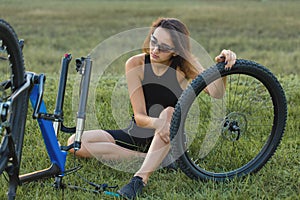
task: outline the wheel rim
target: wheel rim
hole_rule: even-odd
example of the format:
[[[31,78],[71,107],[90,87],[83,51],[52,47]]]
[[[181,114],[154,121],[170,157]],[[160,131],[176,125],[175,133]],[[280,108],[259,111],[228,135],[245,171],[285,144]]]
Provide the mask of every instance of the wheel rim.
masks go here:
[[[187,156],[190,160],[191,164],[200,171],[211,176],[229,176],[247,171],[265,151],[271,140],[275,115],[274,112],[274,104],[268,89],[255,77],[244,74],[230,74],[227,78],[226,94],[223,99],[218,100],[210,98],[208,95],[200,93],[190,108],[185,119],[184,128],[186,134]]]

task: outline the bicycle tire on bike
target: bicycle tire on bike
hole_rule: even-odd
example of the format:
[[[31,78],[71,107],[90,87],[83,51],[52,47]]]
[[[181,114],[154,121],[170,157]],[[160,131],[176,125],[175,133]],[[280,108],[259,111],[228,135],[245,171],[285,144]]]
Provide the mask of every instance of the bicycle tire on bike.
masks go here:
[[[206,70],[195,79],[191,83],[188,88],[184,91],[179,99],[172,117],[170,133],[171,139],[172,152],[177,160],[178,165],[185,174],[192,179],[203,180],[224,181],[259,171],[274,154],[282,138],[285,129],[287,114],[287,105],[284,91],[276,77],[265,67],[252,61],[244,60],[237,60],[235,65],[229,70],[224,69],[224,63],[219,63]],[[218,79],[226,76],[227,83],[225,87],[226,91],[222,99],[213,99],[209,95],[205,94],[204,90],[209,84]]]
[[[8,23],[2,19],[0,19],[0,54],[1,58],[0,63],[1,77],[0,84],[0,103],[5,102],[11,95],[15,91],[25,82],[25,71],[22,51],[19,44],[18,38],[12,27]],[[11,106],[10,116],[8,120],[10,125],[10,133],[4,128],[1,134],[0,159],[0,174],[6,169],[9,164],[12,164],[9,159],[11,155],[11,152],[9,148],[10,145],[8,139],[8,135],[11,134],[13,140],[14,150],[16,154],[17,160],[17,166],[13,166],[16,170],[13,172],[19,173],[23,142],[25,125],[27,111],[28,105],[28,98],[27,93],[20,93]]]

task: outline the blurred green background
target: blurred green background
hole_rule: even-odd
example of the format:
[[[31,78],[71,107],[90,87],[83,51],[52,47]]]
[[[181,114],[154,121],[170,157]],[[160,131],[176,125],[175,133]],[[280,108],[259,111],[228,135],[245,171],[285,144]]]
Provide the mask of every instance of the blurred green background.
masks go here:
[[[238,57],[255,61],[268,67],[279,79],[285,90],[289,106],[288,121],[285,135],[278,150],[271,160],[259,173],[227,183],[199,182],[192,181],[180,172],[174,174],[156,173],[152,176],[150,183],[141,199],[292,199],[299,199],[300,189],[299,171],[300,161],[299,142],[300,118],[300,65],[300,1],[296,0],[279,1],[273,0],[230,0],[226,1],[216,0],[190,0],[186,1],[162,0],[145,1],[117,0],[104,1],[100,0],[0,0],[0,17],[6,20],[13,26],[19,37],[25,40],[24,54],[26,69],[38,73],[46,73],[47,77],[45,100],[49,105],[49,112],[53,110],[58,81],[61,57],[66,53],[72,53],[73,57],[79,57],[87,55],[100,43],[110,37],[121,32],[142,27],[148,27],[158,17],[174,17],[179,19],[187,25],[191,33],[191,37],[204,47],[212,58],[218,54],[223,48],[231,49],[237,53]],[[39,134],[37,125],[30,118],[32,110],[28,116],[27,138],[26,136],[21,172],[27,172],[48,167],[47,155],[43,146],[43,142]],[[34,182],[23,186],[18,189],[18,199],[114,199],[104,195],[97,195],[80,191],[65,190],[64,194],[49,187],[54,180],[46,180],[43,184]],[[95,160],[80,159],[78,162],[84,166],[80,172],[84,177],[96,182],[123,185],[129,180],[132,174],[114,170]],[[115,126],[109,108],[111,92],[119,78],[108,73],[101,81],[101,86],[98,90],[102,103],[99,113],[102,128],[107,128]],[[71,106],[71,92],[74,76],[70,76],[71,80],[68,84],[65,108],[65,115],[67,123],[74,124]],[[120,76],[123,72],[125,60],[129,57],[124,56],[112,64]],[[7,185],[5,179],[1,177],[0,181],[1,185],[0,199],[5,199],[5,193]],[[76,176],[65,177],[73,184],[87,185],[84,181],[78,180]],[[69,167],[73,165],[71,154],[67,163]],[[61,136],[64,143],[68,136]],[[70,70],[71,74],[75,74],[74,70]]]
[[[33,71],[44,72],[58,72],[57,62],[64,53],[70,52],[76,56],[86,55],[99,43],[111,36],[130,29],[150,26],[157,17],[176,17],[183,21],[190,29],[191,37],[203,46],[213,58],[224,48],[233,49],[240,58],[251,59],[269,67],[276,73],[299,74],[300,70],[299,62],[300,56],[300,40],[299,1],[252,0],[248,1],[239,0],[227,1],[218,1],[214,0],[206,1],[176,1],[172,0],[158,1],[130,1],[112,0],[108,1],[96,0],[69,0],[57,1],[33,0],[29,1],[17,0],[1,0],[0,17],[9,21],[16,30],[20,38],[24,38],[26,42],[24,53],[27,68]]]

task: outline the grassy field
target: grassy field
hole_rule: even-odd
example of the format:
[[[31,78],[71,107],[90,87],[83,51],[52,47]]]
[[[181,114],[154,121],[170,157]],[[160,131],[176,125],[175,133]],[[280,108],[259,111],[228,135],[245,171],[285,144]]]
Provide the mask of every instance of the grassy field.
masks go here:
[[[253,60],[266,66],[278,77],[285,90],[288,102],[288,121],[286,131],[281,144],[276,153],[264,168],[256,174],[248,176],[243,179],[237,179],[227,183],[201,182],[192,181],[181,172],[173,173],[154,173],[141,199],[300,199],[300,141],[299,137],[300,123],[300,28],[300,1],[283,1],[259,0],[245,1],[239,0],[219,1],[215,0],[209,1],[157,1],[130,1],[114,0],[110,1],[86,0],[70,0],[60,1],[33,0],[29,2],[21,0],[1,0],[0,17],[8,21],[15,29],[19,37],[25,39],[24,57],[27,70],[47,74],[45,101],[49,104],[48,108],[49,112],[53,112],[60,68],[60,60],[64,53],[71,52],[74,58],[87,55],[100,43],[117,34],[125,31],[148,26],[158,17],[176,17],[186,23],[190,30],[192,38],[200,44],[212,58],[224,48],[232,49],[236,52],[239,58]],[[97,89],[103,103],[97,110],[97,116],[101,122],[98,128],[108,128],[115,127],[116,123],[110,110],[111,94],[116,82],[123,71],[125,60],[134,52],[129,52],[115,60],[105,69],[105,73],[102,77],[101,88]],[[18,189],[18,199],[114,199],[104,195],[99,195],[88,192],[68,190],[58,191],[50,187],[54,180],[50,179],[44,181],[27,184]],[[30,119],[32,111],[30,109],[21,172],[23,173],[48,167],[47,155],[36,123]],[[80,159],[76,161],[84,167],[78,173],[92,182],[123,186],[131,178],[132,174],[112,169],[96,160]],[[68,84],[65,108],[65,117],[66,125],[74,125],[74,112],[72,106],[72,94],[76,77],[73,67],[70,71],[70,80]],[[66,182],[91,188],[77,176],[72,174],[64,178]],[[1,175],[0,184],[1,188],[0,199],[5,199],[7,185],[4,177]],[[72,156],[68,155],[67,168],[74,166]],[[60,143],[65,143],[68,135],[60,135]]]

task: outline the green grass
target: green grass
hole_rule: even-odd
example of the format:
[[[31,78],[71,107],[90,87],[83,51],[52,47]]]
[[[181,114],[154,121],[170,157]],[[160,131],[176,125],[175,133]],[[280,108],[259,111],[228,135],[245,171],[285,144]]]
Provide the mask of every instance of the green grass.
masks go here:
[[[0,17],[6,19],[15,29],[19,37],[25,39],[24,56],[27,70],[47,74],[45,98],[49,112],[53,112],[60,69],[60,60],[64,53],[69,52],[75,57],[85,56],[101,42],[118,33],[136,28],[149,26],[153,20],[160,16],[175,17],[180,19],[187,24],[191,33],[191,37],[204,47],[212,58],[224,48],[232,49],[237,53],[238,57],[253,60],[266,66],[277,75],[285,90],[288,102],[288,122],[284,137],[276,153],[268,163],[256,174],[248,176],[243,179],[237,179],[227,183],[197,182],[191,180],[181,172],[173,174],[158,172],[154,173],[141,199],[299,199],[300,189],[300,154],[299,150],[300,110],[300,36],[299,32],[300,22],[300,3],[296,1],[243,1],[239,0],[223,1],[128,1],[103,1],[91,0],[81,1],[77,0],[57,1],[33,0],[29,2],[20,0],[1,0]],[[121,56],[109,65],[101,79],[101,83],[97,90],[99,102],[96,114],[100,123],[97,128],[111,128],[117,126],[110,107],[112,92],[123,71],[125,61],[133,52]],[[29,109],[28,120],[21,173],[37,170],[48,167],[49,161],[37,125],[31,118],[32,109]],[[129,180],[132,174],[112,169],[96,160],[79,159],[78,162],[84,166],[79,172],[84,177],[91,181],[122,186]],[[18,199],[62,199],[62,192],[50,188],[53,179],[23,185],[18,188]],[[64,112],[66,125],[73,126],[75,112],[72,108],[72,95],[75,77],[75,70],[71,67]],[[64,199],[114,199],[106,196],[66,189],[64,193]],[[73,184],[89,187],[83,180],[77,180],[78,176],[72,174],[63,179]],[[7,184],[3,176],[0,180],[0,199],[5,199]],[[73,167],[73,156],[68,155],[67,168]],[[66,142],[68,135],[61,134],[59,138],[62,144]]]

